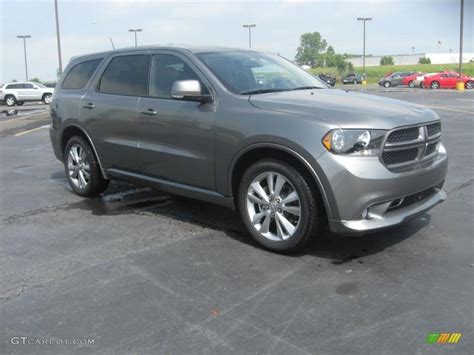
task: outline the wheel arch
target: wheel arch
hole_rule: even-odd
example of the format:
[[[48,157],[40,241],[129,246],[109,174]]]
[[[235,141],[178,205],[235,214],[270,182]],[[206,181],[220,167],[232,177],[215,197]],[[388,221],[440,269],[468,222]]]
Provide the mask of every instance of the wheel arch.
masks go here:
[[[68,141],[74,136],[79,136],[86,140],[90,145],[99,165],[102,174],[105,179],[108,179],[107,175],[102,165],[101,161],[94,144],[89,134],[83,128],[78,125],[74,124],[68,124],[62,131],[60,137],[60,141],[61,153],[63,157],[64,162],[64,151],[66,147]]]
[[[228,183],[234,200],[238,192],[240,178],[247,168],[256,161],[266,158],[272,158],[282,160],[294,167],[307,179],[317,196],[320,196],[325,213],[327,218],[331,218],[332,214],[331,209],[331,205],[325,188],[320,176],[309,162],[300,154],[292,149],[285,146],[273,143],[263,143],[253,145],[242,150],[234,160],[231,166]]]

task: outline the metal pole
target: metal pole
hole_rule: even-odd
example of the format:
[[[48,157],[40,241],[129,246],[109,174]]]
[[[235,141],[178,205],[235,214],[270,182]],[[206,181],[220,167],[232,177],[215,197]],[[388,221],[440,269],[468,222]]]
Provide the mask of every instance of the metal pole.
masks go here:
[[[460,46],[459,57],[459,69],[458,74],[459,72],[459,78],[461,77],[462,73],[462,63],[463,43],[463,20],[464,4],[464,0],[461,0],[460,19],[460,43],[459,48]]]
[[[137,31],[134,31],[135,39],[135,47],[137,47]]]
[[[58,53],[59,67],[59,71],[62,75],[62,59],[61,52],[60,33],[59,24],[58,7],[57,0],[55,0],[55,13],[56,25],[57,39]]]
[[[27,61],[26,44],[26,37],[23,37],[24,54],[25,68],[26,77],[26,81],[28,81],[28,68]]]
[[[251,28],[249,25],[248,29],[249,33],[249,48],[251,48]]]
[[[114,42],[113,41],[111,36],[109,36],[110,41],[113,49],[115,50]]]
[[[256,25],[254,24],[244,24],[243,26],[244,28],[248,28],[249,36],[249,48],[251,48],[251,29],[252,27],[256,27]]]
[[[365,33],[366,23],[366,19],[364,19],[363,22],[363,79],[364,81],[366,76],[365,69]]]

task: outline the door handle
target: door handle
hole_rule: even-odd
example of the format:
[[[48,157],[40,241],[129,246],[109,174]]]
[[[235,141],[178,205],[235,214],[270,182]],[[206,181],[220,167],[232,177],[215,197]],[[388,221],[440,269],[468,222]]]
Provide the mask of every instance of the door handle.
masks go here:
[[[157,111],[153,109],[150,108],[150,109],[145,110],[141,111],[141,114],[146,115],[154,116],[157,115]]]
[[[96,108],[94,107],[96,106],[92,103],[87,103],[89,104],[83,105],[83,108],[90,109]]]

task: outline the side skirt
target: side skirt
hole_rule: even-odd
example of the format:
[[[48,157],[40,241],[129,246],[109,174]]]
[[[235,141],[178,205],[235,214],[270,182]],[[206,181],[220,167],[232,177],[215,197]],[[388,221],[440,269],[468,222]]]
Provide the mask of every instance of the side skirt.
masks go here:
[[[148,176],[147,176],[118,169],[106,169],[107,175],[118,180],[122,180],[135,183],[159,190],[182,196],[220,205],[224,206],[233,210],[235,210],[234,199],[210,190],[195,187]]]

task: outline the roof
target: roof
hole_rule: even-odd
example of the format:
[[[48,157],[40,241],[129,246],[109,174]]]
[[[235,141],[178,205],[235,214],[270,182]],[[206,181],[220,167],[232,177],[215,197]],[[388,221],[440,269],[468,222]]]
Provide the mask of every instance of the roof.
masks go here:
[[[71,58],[71,62],[80,59],[90,58],[90,59],[107,56],[113,53],[122,53],[131,52],[139,50],[158,50],[156,49],[167,50],[165,49],[186,52],[196,53],[213,52],[224,52],[237,51],[258,52],[250,49],[234,48],[214,46],[200,46],[180,44],[164,44],[162,45],[151,45],[132,47],[128,47],[107,51],[87,54],[78,56]]]

